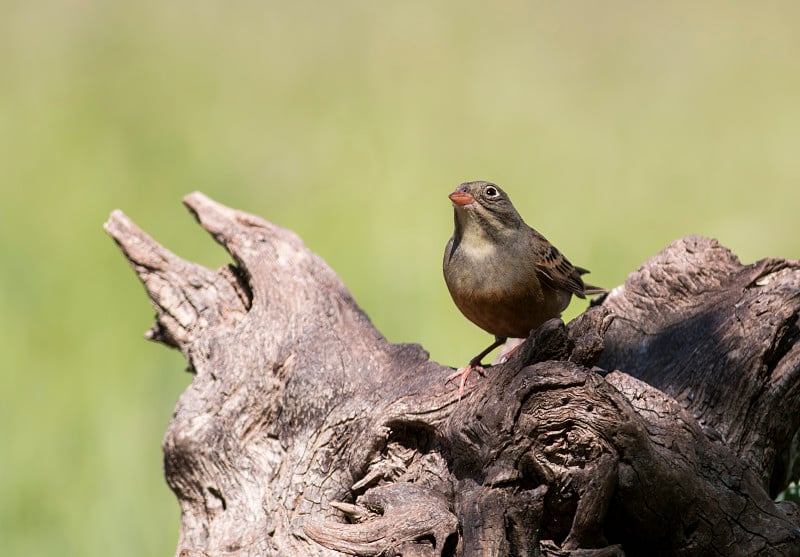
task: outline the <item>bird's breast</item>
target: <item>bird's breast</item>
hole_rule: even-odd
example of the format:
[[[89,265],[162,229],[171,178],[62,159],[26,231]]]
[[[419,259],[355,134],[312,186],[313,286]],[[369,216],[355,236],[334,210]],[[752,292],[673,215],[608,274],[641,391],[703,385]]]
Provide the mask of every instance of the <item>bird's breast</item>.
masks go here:
[[[469,238],[465,237],[457,242],[452,239],[445,252],[444,273],[447,285],[453,295],[460,293],[474,297],[489,298],[522,295],[538,288],[538,281],[535,276],[535,270],[514,254],[500,248],[496,243],[485,237],[478,236]]]
[[[483,329],[499,337],[526,337],[529,331],[548,319],[559,316],[569,300],[569,295],[554,291],[541,284],[530,261],[511,253],[472,242],[465,246],[463,242],[456,246],[448,245],[445,255],[444,273],[447,286],[456,305],[467,318]]]

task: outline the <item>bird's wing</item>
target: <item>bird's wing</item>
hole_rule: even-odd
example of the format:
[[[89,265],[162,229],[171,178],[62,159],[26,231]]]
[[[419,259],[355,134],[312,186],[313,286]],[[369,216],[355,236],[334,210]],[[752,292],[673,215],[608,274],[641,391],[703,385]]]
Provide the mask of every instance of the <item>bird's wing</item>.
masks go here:
[[[538,278],[546,285],[553,289],[567,292],[583,299],[588,292],[581,277],[587,270],[573,266],[560,251],[539,233],[535,230],[531,229],[533,233],[531,237],[532,250],[535,255],[535,262]]]

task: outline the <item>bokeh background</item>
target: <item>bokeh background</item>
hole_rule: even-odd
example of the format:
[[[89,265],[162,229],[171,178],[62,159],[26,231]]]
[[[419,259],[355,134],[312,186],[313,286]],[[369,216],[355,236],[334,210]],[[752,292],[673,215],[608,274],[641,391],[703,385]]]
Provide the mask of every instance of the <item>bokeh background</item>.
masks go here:
[[[392,341],[421,343],[441,363],[461,365],[491,338],[457,314],[440,274],[441,253],[453,226],[448,194],[461,180],[490,179],[504,186],[523,215],[577,264],[592,269],[591,282],[612,287],[675,238],[692,232],[716,237],[748,263],[766,256],[800,257],[797,217],[800,197],[800,4],[793,2],[480,2],[254,1],[135,2],[2,0],[0,27],[0,540],[5,555],[169,556],[177,543],[179,509],[162,476],[160,442],[178,396],[191,379],[179,354],[142,339],[154,316],[140,285],[101,225],[117,207],[177,254],[216,268],[230,261],[181,207],[181,196],[195,190],[293,229],[340,274],[374,322]],[[566,317],[582,309],[575,302]]]

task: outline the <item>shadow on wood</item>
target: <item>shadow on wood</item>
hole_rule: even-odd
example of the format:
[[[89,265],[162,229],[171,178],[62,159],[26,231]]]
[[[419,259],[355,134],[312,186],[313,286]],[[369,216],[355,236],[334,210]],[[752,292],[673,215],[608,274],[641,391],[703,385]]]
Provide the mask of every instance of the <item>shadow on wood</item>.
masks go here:
[[[148,337],[181,350],[195,377],[178,402],[164,441],[165,475],[182,508],[178,555],[440,555],[800,555],[800,513],[794,503],[775,503],[771,497],[798,478],[797,451],[800,393],[800,263],[769,258],[746,267],[715,241],[693,236],[678,240],[643,265],[597,307],[591,308],[568,325],[553,319],[534,332],[508,362],[491,368],[486,377],[471,381],[461,402],[455,387],[443,381],[453,370],[430,361],[421,346],[391,344],[374,328],[335,273],[294,234],[257,217],[222,206],[197,192],[184,201],[203,227],[229,252],[236,264],[214,271],[175,257],[116,210],[105,225],[141,279],[158,313]]]

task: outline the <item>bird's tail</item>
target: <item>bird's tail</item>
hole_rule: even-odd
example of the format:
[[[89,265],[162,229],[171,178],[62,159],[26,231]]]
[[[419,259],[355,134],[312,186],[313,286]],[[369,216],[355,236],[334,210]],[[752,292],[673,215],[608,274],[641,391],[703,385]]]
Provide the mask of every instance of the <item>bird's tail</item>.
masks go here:
[[[583,295],[590,296],[596,295],[605,294],[609,291],[601,287],[596,286],[584,283]],[[584,268],[575,266],[575,270],[581,275],[589,274],[590,271]]]
[[[608,290],[603,288],[587,284],[584,284],[584,294],[588,296],[603,294],[607,294]]]

